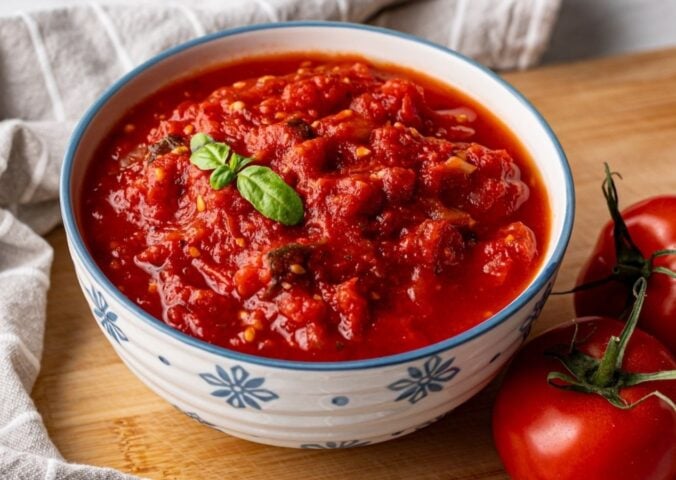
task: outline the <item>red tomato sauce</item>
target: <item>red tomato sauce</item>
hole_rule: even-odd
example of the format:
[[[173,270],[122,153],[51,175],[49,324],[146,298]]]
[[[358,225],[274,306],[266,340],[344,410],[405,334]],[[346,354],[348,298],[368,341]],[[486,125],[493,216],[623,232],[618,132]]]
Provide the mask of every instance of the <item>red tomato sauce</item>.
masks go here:
[[[419,73],[388,65],[374,65],[359,57],[299,54],[245,60],[193,75],[162,90],[128,112],[100,145],[86,179],[80,215],[89,251],[110,280],[133,302],[174,328],[212,344],[267,357],[313,361],[353,360],[399,353],[445,340],[478,324],[508,304],[528,285],[538,268],[547,245],[550,218],[548,201],[537,171],[507,127],[477,103]],[[189,140],[196,132],[204,132],[279,174],[302,197],[305,214],[301,224],[288,227],[262,216],[231,186],[216,191],[209,185],[209,174],[190,164]]]

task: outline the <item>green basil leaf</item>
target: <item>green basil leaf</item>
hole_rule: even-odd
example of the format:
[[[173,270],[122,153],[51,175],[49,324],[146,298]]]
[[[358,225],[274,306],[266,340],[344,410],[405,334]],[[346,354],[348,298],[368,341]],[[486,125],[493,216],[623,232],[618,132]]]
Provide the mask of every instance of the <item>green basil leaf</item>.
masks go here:
[[[230,159],[230,166],[231,170],[237,172],[241,170],[246,166],[252,162],[252,159],[233,152]]]
[[[209,143],[213,143],[214,141],[212,137],[204,133],[200,132],[192,136],[190,143],[190,148],[191,152],[195,152],[205,145]]]
[[[226,164],[229,155],[231,150],[229,146],[223,143],[209,143],[201,147],[196,151],[191,154],[190,162],[202,170],[212,170]]]
[[[216,142],[208,135],[200,132],[191,137],[190,146],[192,152],[190,162],[202,170],[213,170],[210,176],[210,184],[214,190],[220,190],[237,179],[237,188],[242,196],[266,217],[286,225],[295,225],[303,219],[304,214],[302,201],[294,189],[284,182],[282,178],[269,168],[256,165],[250,166],[252,159],[234,152],[226,143]]]
[[[210,177],[210,184],[214,190],[219,190],[223,188],[232,182],[235,178],[235,173],[226,165],[221,165],[213,171]]]
[[[252,158],[244,157],[242,161],[240,162],[239,167],[240,171],[242,169],[253,162],[255,160]]]
[[[268,167],[253,165],[242,169],[237,176],[237,187],[241,195],[248,201],[262,214],[266,217],[286,225],[294,225],[300,222],[304,214],[302,201],[296,191],[283,181],[281,177]]]

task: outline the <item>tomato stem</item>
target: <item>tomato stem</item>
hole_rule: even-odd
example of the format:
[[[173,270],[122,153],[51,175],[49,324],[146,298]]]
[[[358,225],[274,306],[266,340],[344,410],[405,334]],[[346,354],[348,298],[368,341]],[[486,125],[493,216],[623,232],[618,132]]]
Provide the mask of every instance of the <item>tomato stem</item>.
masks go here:
[[[592,376],[591,383],[599,387],[607,387],[613,382],[616,372],[621,370],[624,355],[628,342],[636,327],[641,310],[644,302],[647,285],[647,280],[641,276],[634,287],[634,294],[636,297],[631,313],[619,337],[614,336],[610,338],[608,345],[598,368]]]
[[[671,380],[676,380],[676,371],[672,370],[673,371],[664,371],[652,373],[636,373],[627,375],[627,378],[623,381],[623,385],[627,387],[637,385],[643,383],[652,381]]]
[[[631,313],[620,335],[619,351],[615,361],[615,369],[617,370],[621,369],[624,356],[628,343],[635,329],[645,300],[647,287],[647,280],[644,278],[639,278],[634,287],[633,292],[636,299],[633,306]]]
[[[654,252],[651,256],[651,262],[655,258],[657,257],[676,254],[676,249],[665,249],[663,250],[659,250]]]
[[[676,249],[666,249],[653,252],[649,260],[648,265],[650,273],[659,273],[664,274],[672,278],[676,278],[676,271],[670,269],[666,267],[660,266],[654,267],[653,263],[656,258],[663,256],[672,255],[676,255]]]
[[[659,273],[664,274],[672,278],[676,278],[676,272],[665,267],[657,266],[659,267],[654,267],[652,270],[653,273]]]
[[[623,282],[628,288],[634,285],[637,279],[641,277],[648,279],[654,273],[663,274],[676,279],[676,271],[662,266],[654,266],[654,260],[659,257],[670,255],[676,255],[676,249],[666,249],[653,252],[647,259],[634,242],[619,209],[619,198],[613,177],[623,178],[619,173],[611,171],[608,164],[604,162],[605,178],[602,184],[602,189],[613,223],[613,234],[615,246],[616,262],[608,276],[579,285],[570,290],[553,292],[553,295],[562,295],[592,289],[613,281]]]
[[[612,274],[616,279],[624,281],[630,285],[634,285],[636,280],[640,276],[647,279],[654,273],[664,274],[676,279],[676,272],[668,268],[660,266],[654,268],[653,263],[656,258],[668,255],[676,255],[676,249],[666,249],[653,252],[650,257],[646,259],[629,234],[628,228],[619,210],[619,198],[613,176],[621,177],[619,173],[611,171],[608,164],[604,163],[606,177],[602,185],[602,190],[608,206],[609,212],[613,221],[613,228],[615,244],[616,264],[612,270]]]
[[[663,401],[676,411],[676,404],[659,391],[654,391],[635,402],[631,403],[626,402],[620,395],[620,389],[652,381],[676,380],[676,370],[651,373],[632,373],[623,371],[622,366],[627,346],[636,328],[642,307],[645,300],[648,280],[642,276],[636,281],[632,292],[636,299],[633,305],[630,315],[619,336],[611,336],[601,360],[583,353],[575,348],[575,339],[577,335],[577,327],[573,337],[573,344],[565,354],[553,350],[546,353],[560,361],[569,373],[555,371],[548,373],[547,382],[554,387],[583,393],[600,395],[613,405],[622,409],[629,409],[654,396]]]
[[[635,267],[641,270],[646,262],[641,251],[636,245],[630,235],[628,229],[619,209],[619,199],[616,186],[612,176],[622,178],[619,173],[611,171],[608,163],[604,163],[606,177],[602,184],[602,191],[607,203],[608,208],[613,222],[613,229],[617,262],[617,266],[630,267]]]
[[[611,384],[615,373],[615,363],[618,357],[620,348],[619,347],[620,338],[613,336],[609,340],[604,356],[597,370],[593,374],[590,380],[592,384],[601,387],[605,387]]]

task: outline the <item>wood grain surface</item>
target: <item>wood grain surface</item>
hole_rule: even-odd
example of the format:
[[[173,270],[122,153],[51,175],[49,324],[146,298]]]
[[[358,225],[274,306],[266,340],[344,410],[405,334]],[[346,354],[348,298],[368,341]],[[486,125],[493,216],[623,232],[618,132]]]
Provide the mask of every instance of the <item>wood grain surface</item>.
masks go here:
[[[507,479],[492,443],[490,428],[490,410],[496,388],[494,384],[434,425],[412,435],[383,444],[357,449],[327,452],[291,450],[258,445],[233,438],[188,419],[142,385],[121,363],[96,325],[77,285],[61,228],[48,237],[56,253],[49,296],[47,326],[42,370],[32,394],[55,444],[69,461],[114,467],[133,474],[154,479],[386,479]],[[564,146],[573,170],[577,193],[577,213],[573,237],[557,285],[560,290],[571,286],[607,215],[601,195],[602,161],[607,161],[625,176],[619,187],[623,206],[650,195],[676,191],[676,49],[539,69],[523,73],[513,73],[504,76],[531,99],[549,121]],[[554,296],[547,304],[534,332],[572,317],[571,298]]]

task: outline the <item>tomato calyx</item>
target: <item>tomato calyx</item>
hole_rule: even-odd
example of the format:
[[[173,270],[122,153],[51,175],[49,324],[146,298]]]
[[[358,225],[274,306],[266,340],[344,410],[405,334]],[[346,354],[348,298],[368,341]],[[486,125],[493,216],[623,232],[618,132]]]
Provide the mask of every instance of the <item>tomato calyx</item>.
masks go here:
[[[577,340],[577,327],[571,343],[566,352],[552,350],[545,353],[560,361],[569,373],[550,372],[547,377],[548,383],[557,388],[599,395],[616,407],[623,409],[630,409],[651,397],[658,397],[676,411],[676,404],[667,396],[656,390],[646,395],[635,402],[629,403],[620,396],[621,389],[647,382],[670,380],[676,379],[676,370],[647,373],[635,373],[622,370],[622,365],[627,345],[635,329],[645,299],[647,287],[647,279],[641,276],[635,284],[633,293],[636,299],[630,315],[620,335],[611,337],[602,358],[598,359],[582,352],[576,348]]]
[[[676,278],[676,272],[667,268],[653,265],[655,258],[662,256],[676,254],[676,249],[668,249],[656,251],[646,258],[634,242],[630,235],[626,224],[619,210],[619,198],[613,176],[622,177],[618,172],[611,172],[609,165],[604,163],[606,177],[602,185],[602,189],[613,223],[614,242],[617,261],[612,271],[611,277],[620,280],[633,286],[639,276],[647,279],[654,273],[661,273]]]
[[[631,288],[639,278],[649,279],[653,273],[663,274],[676,279],[676,271],[662,266],[654,266],[654,260],[660,257],[670,255],[676,255],[676,249],[667,249],[655,251],[647,259],[633,241],[619,209],[619,199],[616,186],[613,177],[623,178],[618,172],[612,172],[608,164],[604,163],[606,176],[602,184],[602,189],[613,224],[613,233],[615,248],[616,262],[608,276],[586,283],[577,286],[573,289],[561,292],[555,292],[555,294],[566,294],[594,288],[612,281],[619,281]]]

